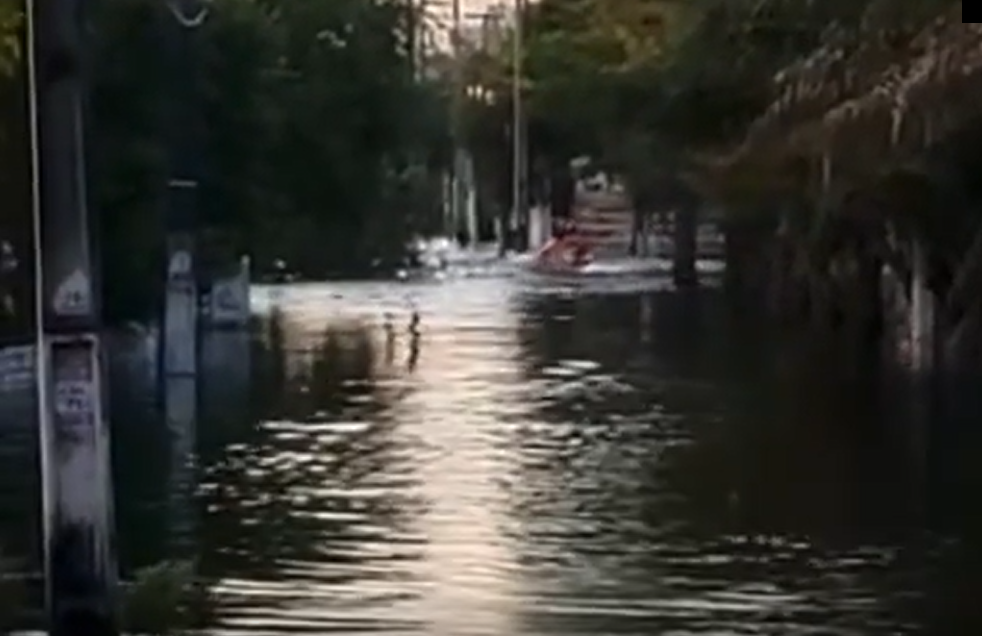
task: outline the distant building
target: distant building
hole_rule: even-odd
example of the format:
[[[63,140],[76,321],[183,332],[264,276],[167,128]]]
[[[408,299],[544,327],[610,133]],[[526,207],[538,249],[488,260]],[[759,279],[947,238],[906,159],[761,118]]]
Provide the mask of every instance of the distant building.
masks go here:
[[[512,16],[503,5],[497,5],[488,8],[488,10],[478,15],[467,15],[472,19],[465,20],[461,27],[461,34],[462,46],[467,50],[479,50],[494,54],[500,52],[505,43],[512,24]]]
[[[499,3],[488,6],[483,12],[465,12],[462,16],[460,27],[461,43],[465,50],[483,50],[491,52],[499,52],[506,41],[514,20],[514,12],[509,3]],[[424,29],[423,40],[424,49],[432,55],[437,55],[441,52],[449,52],[452,48],[452,16],[449,6],[442,6],[431,15],[431,26],[437,24],[436,28]]]

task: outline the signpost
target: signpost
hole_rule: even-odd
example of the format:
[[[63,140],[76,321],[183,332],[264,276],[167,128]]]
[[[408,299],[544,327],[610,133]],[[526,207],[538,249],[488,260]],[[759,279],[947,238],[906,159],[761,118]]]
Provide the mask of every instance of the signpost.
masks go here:
[[[83,17],[79,0],[28,1],[28,52],[31,108],[34,223],[36,247],[38,418],[43,489],[44,555],[49,632],[54,636],[78,635],[109,636],[116,635],[114,597],[116,575],[109,431],[103,408],[101,333],[101,312],[93,279],[93,258],[88,219],[83,132]]]

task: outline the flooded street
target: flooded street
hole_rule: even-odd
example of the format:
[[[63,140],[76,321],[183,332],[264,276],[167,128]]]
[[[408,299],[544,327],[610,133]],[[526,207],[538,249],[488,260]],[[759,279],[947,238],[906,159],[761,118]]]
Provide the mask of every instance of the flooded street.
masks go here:
[[[982,636],[982,181],[982,23],[968,23],[954,0],[827,2],[811,0],[189,0],[88,2],[12,0],[0,4],[0,184],[7,200],[0,217],[0,636]]]
[[[205,575],[216,581],[223,607],[214,634],[363,633],[428,635],[871,634],[969,634],[981,627],[972,594],[980,582],[967,513],[957,513],[964,474],[934,470],[956,462],[883,404],[860,378],[839,374],[789,354],[728,314],[715,290],[685,295],[658,288],[651,280],[599,279],[585,285],[487,278],[437,282],[310,284],[254,292],[262,313],[278,306],[279,321],[257,353],[255,390],[202,423],[205,513],[193,538]],[[160,473],[167,460],[144,453],[154,436],[127,423],[121,432],[120,507],[122,542],[127,562],[151,562],[168,554]],[[419,313],[418,337],[409,332],[413,309]]]
[[[226,628],[237,633],[340,630],[416,634],[804,634],[891,634],[930,631],[940,607],[935,577],[954,560],[942,536],[931,531],[910,448],[868,418],[874,406],[844,386],[807,386],[821,374],[781,368],[753,335],[729,322],[713,291],[687,297],[656,289],[650,281],[600,280],[581,288],[511,280],[461,280],[438,285],[350,284],[298,287],[282,292],[286,383],[268,387],[268,410],[248,439],[230,443],[211,462],[207,560],[229,600]],[[413,305],[422,319],[417,343],[406,330]],[[394,315],[391,340],[384,324],[386,313]]]

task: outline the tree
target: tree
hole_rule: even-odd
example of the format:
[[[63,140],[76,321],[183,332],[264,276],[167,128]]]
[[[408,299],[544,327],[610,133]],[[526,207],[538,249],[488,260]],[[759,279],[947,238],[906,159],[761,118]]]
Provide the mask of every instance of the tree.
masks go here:
[[[947,0],[889,2],[881,0],[814,2],[803,0],[543,0],[530,8],[527,25],[525,89],[530,103],[533,152],[559,162],[583,153],[625,176],[639,189],[660,171],[681,174],[698,169],[706,156],[723,156],[742,143],[756,120],[763,116],[785,92],[797,89],[776,79],[825,67],[834,75],[836,55],[858,64],[849,51],[877,48],[870,43],[893,41],[899,46],[952,3]],[[497,59],[497,71],[485,73],[500,83],[506,82],[512,66],[506,54]],[[890,60],[889,46],[880,48],[879,59]],[[810,104],[822,112],[815,99]]]
[[[30,214],[30,164],[27,105],[25,97],[25,77],[20,71],[24,60],[21,33],[23,22],[23,12],[20,3],[13,0],[1,0],[0,5],[0,190],[4,195],[4,205],[0,217],[0,245],[4,251],[0,255],[0,338],[25,331],[30,323],[32,314],[30,298],[29,261],[28,257],[31,231]]]
[[[531,165],[537,169],[539,179],[553,180],[553,191],[567,178],[569,160],[579,155],[591,155],[598,163],[624,173],[629,162],[624,151],[630,141],[632,162],[640,148],[647,154],[647,145],[635,143],[648,134],[641,129],[656,90],[650,81],[674,35],[687,23],[691,9],[686,3],[667,0],[544,0],[531,6],[523,20],[525,25],[523,89],[527,102]],[[479,104],[473,129],[482,131],[503,129],[511,106],[509,85],[513,75],[512,47],[508,44],[494,60],[472,59],[482,85],[490,86],[496,94],[510,96],[489,109]]]
[[[400,259],[407,236],[430,221],[439,199],[438,176],[447,161],[447,89],[442,83],[417,76],[411,35],[420,17],[402,0],[215,0],[207,22],[194,36],[198,66],[189,81],[198,85],[204,120],[202,197],[198,216],[206,236],[221,235],[228,249],[251,254],[260,270],[279,258],[309,276],[366,270],[376,261]],[[92,92],[88,138],[91,204],[102,245],[106,308],[110,320],[149,317],[156,306],[163,274],[161,200],[167,168],[166,116],[171,102],[161,38],[163,24],[172,18],[159,0],[105,0],[92,7],[90,49]],[[21,255],[30,250],[28,133],[21,1],[0,0],[0,185],[8,203],[0,220],[0,237],[14,238]]]
[[[22,50],[20,33],[23,23],[24,14],[21,3],[15,0],[3,0],[0,4],[0,71],[6,78],[11,76],[17,71],[17,64],[22,58]]]
[[[374,261],[399,259],[406,237],[424,220],[419,211],[431,206],[436,194],[426,187],[441,156],[434,152],[446,127],[441,86],[417,80],[406,40],[413,21],[404,3],[393,0],[335,0],[218,0],[197,38],[198,80],[201,87],[206,132],[200,223],[225,237],[233,250],[252,254],[260,270],[279,258],[309,276],[366,270]],[[108,271],[114,272],[107,287],[107,306],[120,316],[145,313],[160,293],[150,282],[160,279],[161,225],[159,198],[166,166],[162,123],[170,94],[162,79],[159,27],[168,17],[158,1],[106,0],[93,18],[97,41],[92,142],[95,160],[96,206],[100,213]]]

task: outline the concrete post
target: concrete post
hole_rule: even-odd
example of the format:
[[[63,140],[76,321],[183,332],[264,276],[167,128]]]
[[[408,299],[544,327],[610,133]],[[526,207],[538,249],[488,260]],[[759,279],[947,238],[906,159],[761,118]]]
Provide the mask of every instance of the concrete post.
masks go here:
[[[94,259],[87,205],[84,133],[83,15],[78,0],[50,0],[28,3],[28,46],[34,179],[34,222],[36,239],[37,347],[38,400],[43,492],[44,558],[49,632],[56,636],[81,633],[105,636],[116,634],[114,600],[116,573],[109,427],[105,419],[101,341],[101,308],[93,278]]]
[[[164,415],[171,440],[170,489],[174,539],[180,542],[189,535],[194,519],[189,503],[194,486],[198,400],[198,315],[199,309],[195,235],[201,154],[200,139],[200,109],[198,105],[194,43],[196,32],[209,14],[204,0],[173,0],[166,3],[167,13],[164,24],[170,98],[166,128],[170,145],[170,173],[167,180],[166,211],[165,215],[167,260],[161,358],[163,366],[162,381]]]
[[[527,243],[529,250],[532,251],[539,249],[551,238],[552,230],[551,209],[547,206],[542,205],[538,206],[531,206],[529,212],[529,221],[527,230],[528,234]]]
[[[698,280],[696,267],[698,219],[696,206],[687,202],[681,205],[674,213],[674,229],[673,276],[676,287],[681,288],[689,288],[694,287],[698,284]]]
[[[461,0],[452,0],[451,46],[453,58],[453,81],[451,111],[451,133],[453,144],[452,176],[450,186],[451,224],[448,234],[455,237],[461,227],[461,222],[466,201],[463,181],[464,177],[463,144],[463,111],[465,104],[464,65],[466,61],[462,44],[462,13]]]
[[[218,415],[235,417],[244,416],[249,404],[248,394],[251,377],[250,350],[250,262],[248,257],[242,257],[235,272],[227,272],[213,279],[204,313],[201,317],[201,338],[198,370],[201,380],[199,388],[199,413],[206,417],[211,413]]]
[[[512,211],[509,226],[513,237],[517,229],[527,224],[528,214],[528,164],[527,131],[523,89],[524,73],[524,20],[527,0],[514,0],[513,51],[512,104],[512,131],[513,153],[512,188]],[[515,245],[514,248],[521,249],[528,246]]]
[[[468,246],[471,251],[475,250],[477,246],[479,238],[478,207],[477,188],[474,163],[473,158],[469,152],[464,152],[465,178],[465,194],[466,230],[468,237]]]

